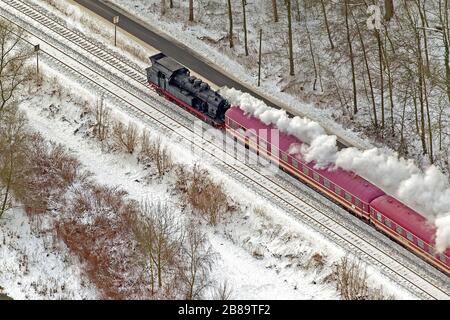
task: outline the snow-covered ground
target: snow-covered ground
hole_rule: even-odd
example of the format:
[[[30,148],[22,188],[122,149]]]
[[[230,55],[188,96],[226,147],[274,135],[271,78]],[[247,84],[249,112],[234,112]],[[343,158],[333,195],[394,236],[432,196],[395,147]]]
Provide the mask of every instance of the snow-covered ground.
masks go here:
[[[218,283],[227,282],[232,289],[232,297],[243,299],[337,299],[338,295],[334,283],[323,282],[333,266],[345,253],[320,235],[274,208],[267,202],[228,178],[213,168],[208,167],[214,178],[223,181],[230,196],[240,203],[241,210],[233,216],[225,218],[218,228],[204,227],[212,246],[219,257],[214,266],[212,274]],[[80,118],[85,100],[92,104],[95,100],[95,94],[88,92],[70,79],[51,71],[50,67],[43,66],[44,73],[55,78],[45,82],[39,93],[23,100],[21,106],[26,112],[32,128],[48,139],[64,145],[79,159],[86,170],[92,172],[96,181],[108,185],[119,185],[137,200],[147,197],[163,199],[170,199],[169,181],[156,181],[143,185],[144,169],[138,165],[135,157],[118,153],[104,153],[97,142],[85,135],[86,125]],[[35,234],[28,226],[28,218],[19,209],[9,214],[15,218],[2,221],[8,228],[2,229],[5,244],[2,248],[2,255],[9,258],[1,260],[0,286],[4,287],[7,294],[14,298],[96,298],[95,288],[84,280],[78,264],[65,253],[44,242],[44,235]],[[370,282],[375,286],[383,285],[388,293],[393,293],[398,298],[412,298],[409,294],[389,283],[375,271],[370,271]],[[177,146],[173,146],[171,153],[186,155],[176,160],[190,165],[200,159]],[[325,262],[321,269],[308,266],[312,256],[317,253],[322,254]],[[64,84],[63,94],[59,97],[51,94],[56,83]],[[28,268],[20,267],[20,259],[28,259]],[[128,119],[127,115],[115,111],[117,118]],[[38,258],[48,255],[50,260]],[[8,236],[15,232],[16,236]]]
[[[210,243],[219,257],[214,266],[212,273],[217,282],[228,282],[232,289],[232,297],[242,299],[337,299],[338,295],[334,283],[326,281],[333,266],[346,252],[303,224],[271,206],[268,202],[224,175],[213,167],[206,167],[215,179],[223,182],[229,194],[240,205],[237,213],[228,217],[216,228],[204,226]],[[81,161],[84,168],[93,173],[95,181],[107,185],[118,185],[137,201],[147,197],[162,199],[171,199],[170,180],[155,180],[147,184],[142,181],[146,173],[133,156],[112,152],[104,152],[96,141],[86,135],[87,123],[80,118],[83,102],[93,105],[97,97],[95,93],[86,91],[80,84],[52,70],[51,66],[43,65],[46,77],[55,77],[53,81],[46,80],[42,89],[36,94],[23,100],[20,107],[26,111],[32,128],[48,139],[64,145]],[[59,248],[55,249],[44,235],[36,234],[29,226],[28,217],[19,209],[10,212],[2,222],[5,226],[0,231],[3,236],[3,244],[1,248],[0,285],[12,298],[96,298],[97,294],[92,286],[83,279],[79,265]],[[388,294],[394,294],[396,298],[415,298],[396,285],[390,283],[376,270],[369,268],[369,281],[374,287],[383,286]],[[176,161],[190,166],[201,159],[180,146],[169,146],[173,155],[183,154],[183,158],[175,156]],[[315,267],[310,264],[315,253],[324,257],[324,267]],[[51,95],[57,82],[65,87],[62,97]],[[115,116],[126,121],[131,120],[128,115],[115,110]],[[130,58],[130,54],[123,51]]]
[[[36,234],[30,224],[30,219],[20,207],[10,210],[0,221],[0,287],[3,287],[6,294],[14,299],[91,299],[96,297],[96,289],[83,279],[79,265],[76,260],[71,257],[69,253],[53,246],[53,239],[44,234]]]

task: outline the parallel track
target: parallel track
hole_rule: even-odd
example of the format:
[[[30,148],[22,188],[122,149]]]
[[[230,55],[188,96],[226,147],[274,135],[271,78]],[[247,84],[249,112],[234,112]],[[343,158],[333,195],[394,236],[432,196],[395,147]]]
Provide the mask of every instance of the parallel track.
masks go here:
[[[84,36],[65,27],[42,9],[19,0],[0,0],[9,7],[0,15],[25,29],[33,39],[40,42],[46,59],[52,62],[56,67],[78,79],[83,79],[86,85],[103,93],[117,105],[140,120],[156,128],[168,136],[184,145],[197,148],[221,170],[248,187],[271,200],[274,204],[294,217],[303,221],[367,262],[378,267],[387,276],[422,298],[435,299],[450,299],[449,287],[435,281],[405,265],[392,256],[392,252],[384,249],[349,228],[343,223],[317,206],[307,203],[294,191],[276,179],[263,176],[257,169],[244,163],[236,161],[232,155],[227,154],[223,157],[217,156],[223,154],[222,148],[203,139],[202,135],[191,128],[192,122],[175,111],[173,106],[160,98],[153,95],[149,90],[143,91],[142,86],[145,82],[145,75],[139,74],[134,66],[109,50],[88,39]],[[133,85],[123,79],[123,75],[132,80]],[[42,27],[49,31],[42,33]],[[89,60],[86,56],[93,56]]]

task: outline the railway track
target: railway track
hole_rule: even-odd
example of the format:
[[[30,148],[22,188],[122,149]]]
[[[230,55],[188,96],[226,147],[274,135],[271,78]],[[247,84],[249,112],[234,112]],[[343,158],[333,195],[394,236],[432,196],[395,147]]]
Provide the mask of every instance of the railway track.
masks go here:
[[[0,15],[25,29],[29,35],[29,44],[41,43],[44,58],[61,71],[83,81],[84,85],[102,93],[115,104],[141,121],[155,128],[168,137],[188,147],[194,147],[200,151],[218,168],[236,180],[272,201],[279,208],[324,234],[328,238],[359,257],[364,261],[377,267],[387,276],[418,296],[425,299],[450,299],[450,287],[447,281],[440,282],[402,262],[391,250],[351,228],[321,206],[306,201],[292,185],[278,178],[269,178],[260,173],[257,168],[236,160],[234,155],[224,154],[222,147],[204,139],[201,132],[191,129],[194,118],[179,114],[179,109],[143,87],[145,83],[145,75],[139,74],[134,66],[106,48],[102,47],[81,34],[68,29],[43,9],[19,0],[0,0],[0,4],[4,9]],[[129,81],[124,82],[124,75]]]

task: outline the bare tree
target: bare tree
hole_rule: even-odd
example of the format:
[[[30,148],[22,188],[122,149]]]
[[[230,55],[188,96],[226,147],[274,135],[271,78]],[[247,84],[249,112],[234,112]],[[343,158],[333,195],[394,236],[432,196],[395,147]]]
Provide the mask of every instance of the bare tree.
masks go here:
[[[367,281],[367,273],[365,268],[361,264],[360,260],[351,260],[346,256],[341,259],[341,261],[337,264],[335,272],[337,287],[342,299],[347,300],[378,300],[393,299],[393,297],[385,295],[382,288],[370,288]]]
[[[107,138],[110,121],[110,109],[104,106],[104,102],[103,95],[101,98],[97,100],[95,113],[96,117],[95,131],[94,132],[98,139],[102,142]]]
[[[183,261],[180,273],[180,277],[186,288],[185,298],[189,300],[202,298],[202,294],[205,289],[209,287],[212,283],[209,276],[215,257],[213,252],[210,246],[208,246],[206,236],[191,222],[187,227],[185,243],[183,247]]]
[[[31,78],[29,70],[26,70],[25,64],[32,53],[29,47],[22,46],[21,40],[23,35],[23,30],[17,28],[10,23],[1,20],[0,23],[0,119],[5,108],[8,102],[12,99],[15,92],[21,85]]]
[[[11,206],[11,202],[12,194],[20,198],[22,197],[25,190],[26,176],[28,140],[28,135],[25,128],[27,121],[24,114],[17,109],[15,105],[9,105],[9,107],[3,111],[3,117],[0,123],[0,213],[0,218]]]
[[[361,266],[360,262],[351,261],[348,257],[343,257],[339,263],[336,268],[337,284],[337,288],[340,293],[341,297],[345,300],[362,300],[367,299],[368,294],[369,290],[367,283],[367,274],[365,270]]]
[[[163,279],[165,271],[170,268],[176,269],[178,264],[177,257],[179,256],[184,235],[181,227],[173,213],[173,209],[166,203],[160,201],[152,202],[146,200],[141,203],[140,210],[140,216],[134,219],[133,228],[134,233],[146,258],[147,264],[150,271],[150,281],[152,292],[154,292],[156,280],[159,288],[163,287]]]
[[[354,23],[356,27],[360,42],[362,53],[363,53],[364,65],[367,73],[370,91],[370,95],[371,99],[370,100],[372,104],[373,122],[375,129],[378,129],[378,120],[374,90],[374,86],[373,84],[371,72],[367,55],[366,48],[361,31],[357,22],[354,17],[353,13],[351,13]]]
[[[232,289],[227,281],[225,281],[221,283],[216,287],[215,287],[212,295],[212,299],[215,300],[230,300],[230,299],[232,295]]]
[[[155,241],[154,236],[155,232],[154,229],[155,227],[152,219],[148,219],[146,216],[143,218],[139,217],[134,218],[132,225],[132,229],[135,237],[139,245],[142,254],[144,258],[144,267],[148,270],[149,274],[150,290],[153,296],[155,292],[155,274],[156,274],[154,261],[155,259]]]
[[[157,202],[153,204],[145,203],[141,209],[145,212],[150,213],[150,217],[154,225],[154,231],[155,249],[154,262],[157,268],[158,280],[158,286],[162,287],[162,275],[166,267],[167,266],[174,262],[174,260],[180,249],[180,246],[182,242],[182,237],[181,228],[172,211],[173,209],[166,203]]]
[[[316,62],[315,54],[313,45],[310,32],[308,26],[308,14],[306,8],[305,9],[305,28],[308,40],[311,57],[312,62],[314,70],[314,77],[313,88],[314,92],[316,90],[316,86],[318,79],[319,75],[318,74],[318,70]]]
[[[163,146],[160,138],[154,139],[156,140],[151,140],[148,132],[144,130],[141,139],[141,150],[139,155],[139,159],[144,165],[148,165],[151,163],[155,164],[159,177],[161,177],[169,170],[173,167],[173,162],[169,152],[167,148]]]

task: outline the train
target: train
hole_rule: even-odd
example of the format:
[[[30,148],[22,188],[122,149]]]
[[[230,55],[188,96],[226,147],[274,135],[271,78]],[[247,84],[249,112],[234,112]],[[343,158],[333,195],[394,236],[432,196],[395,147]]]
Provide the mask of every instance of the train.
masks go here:
[[[435,238],[436,230],[434,226],[430,225],[424,216],[406,205],[357,174],[337,167],[330,171],[326,168],[318,169],[314,161],[306,162],[300,152],[294,153],[289,149],[293,146],[301,146],[304,142],[294,136],[279,130],[276,143],[272,143],[270,135],[259,133],[277,129],[273,124],[267,125],[257,118],[244,112],[239,106],[233,106],[216,91],[212,90],[208,84],[190,75],[190,71],[178,62],[162,53],[150,56],[151,66],[146,69],[149,86],[158,93],[194,115],[203,121],[221,130],[250,149],[273,163],[277,163],[281,169],[324,195],[347,210],[417,255],[450,277],[450,247],[440,253],[435,250]]]

